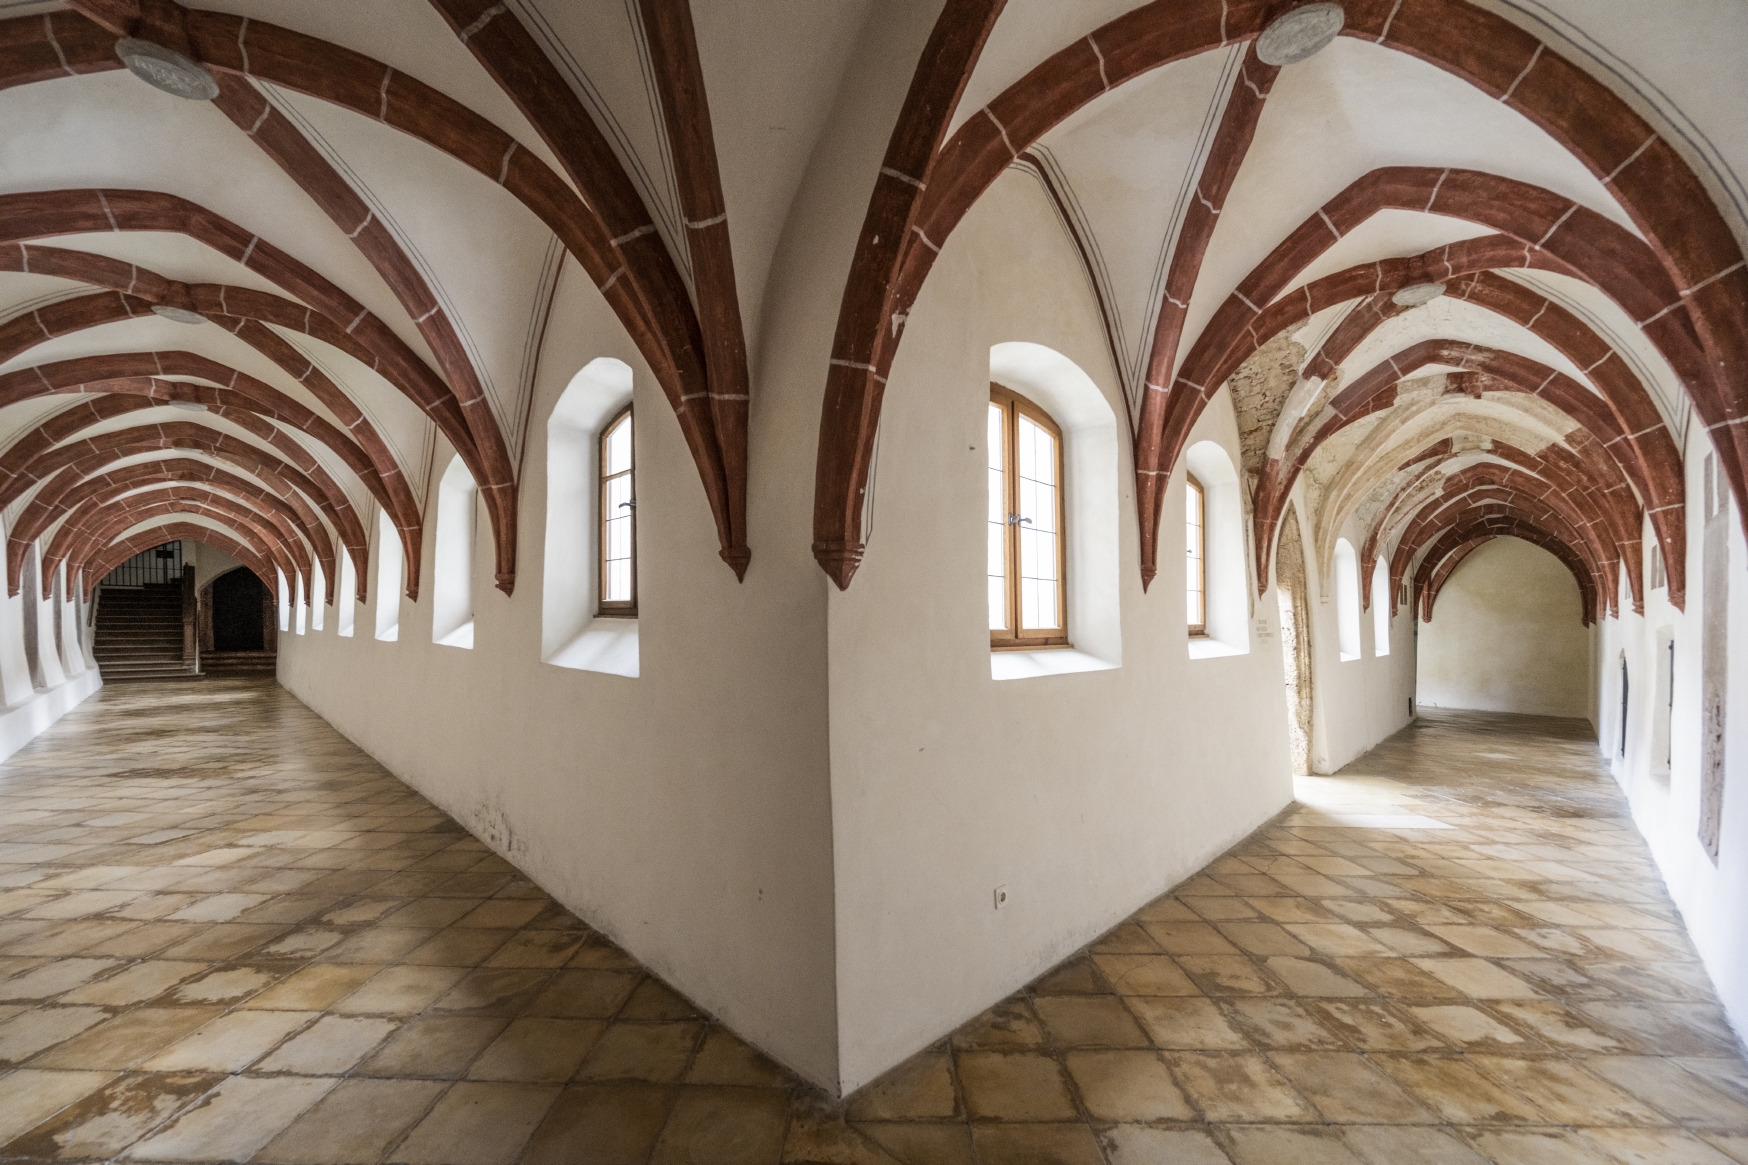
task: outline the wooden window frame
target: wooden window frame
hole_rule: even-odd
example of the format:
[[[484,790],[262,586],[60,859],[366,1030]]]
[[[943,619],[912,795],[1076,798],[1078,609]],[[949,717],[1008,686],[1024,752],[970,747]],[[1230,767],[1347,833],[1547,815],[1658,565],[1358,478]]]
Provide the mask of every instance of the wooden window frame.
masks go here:
[[[1029,650],[1041,648],[1065,648],[1069,646],[1067,553],[1065,451],[1061,428],[1049,414],[1030,400],[999,385],[991,384],[990,403],[1003,409],[1003,480],[1009,519],[1004,531],[1004,564],[1006,589],[1007,629],[990,631],[992,650]],[[1053,436],[1055,447],[1057,575],[1057,628],[1047,629],[1020,628],[1020,598],[1019,541],[1014,517],[1018,512],[1018,476],[1017,465],[1018,419],[1022,414]]]
[[[628,404],[603,426],[597,439],[597,613],[598,617],[633,618],[638,615],[638,556],[637,551],[635,425],[632,406]],[[610,601],[606,599],[608,584],[608,493],[609,482],[622,476],[630,481],[630,564],[631,596],[629,600]],[[611,475],[607,473],[607,444],[620,425],[628,421],[632,423],[631,464],[626,470]]]
[[[1192,564],[1199,577],[1197,581],[1199,590],[1202,622],[1188,624],[1188,634],[1192,637],[1207,637],[1207,611],[1208,607],[1207,570],[1207,525],[1208,512],[1206,488],[1194,474],[1186,474],[1188,486],[1198,500],[1198,529],[1199,553],[1194,559],[1190,559],[1186,545],[1186,599],[1190,580],[1187,576]],[[1188,532],[1186,528],[1186,544]]]

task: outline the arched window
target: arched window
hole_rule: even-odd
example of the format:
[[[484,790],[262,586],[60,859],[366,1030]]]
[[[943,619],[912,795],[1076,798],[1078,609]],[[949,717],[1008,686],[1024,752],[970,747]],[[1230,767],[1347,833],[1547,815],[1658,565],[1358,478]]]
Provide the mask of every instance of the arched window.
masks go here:
[[[292,589],[284,573],[276,567],[278,612],[278,627],[281,632],[287,632],[291,630],[293,603]]]
[[[403,550],[396,527],[386,511],[379,509],[375,614],[375,639],[394,642],[398,637],[403,572]]]
[[[474,479],[459,455],[452,459],[440,482],[434,555],[433,606],[433,643],[472,649],[474,634],[472,587],[476,533],[476,504],[478,492]]]
[[[546,496],[541,638],[541,661],[559,667],[636,678],[640,668],[635,506],[619,508],[619,502],[636,502],[634,473],[622,479],[630,495],[609,499],[606,480],[622,471],[607,472],[615,433],[619,446],[617,453],[635,466],[636,443],[631,414],[633,374],[628,364],[606,356],[589,362],[573,376],[548,416],[545,466]],[[607,564],[614,554],[607,544],[610,509],[626,517],[617,528],[629,536],[629,606],[613,606],[609,597]]]
[[[300,571],[296,578],[295,591],[294,610],[295,634],[302,635],[306,633],[309,604],[309,597],[306,591],[305,580],[303,575]]]
[[[1067,644],[1062,436],[1058,425],[1042,410],[1020,395],[993,385],[988,412],[989,475],[988,578],[989,621],[992,647],[1037,647]]]
[[[1205,636],[1207,632],[1207,504],[1206,493],[1200,481],[1192,474],[1187,477],[1186,500],[1186,588],[1188,628],[1192,636]]]
[[[1346,538],[1338,540],[1335,550],[1335,594],[1337,610],[1339,652],[1341,661],[1358,660],[1361,656],[1361,606],[1356,552]]]
[[[599,442],[599,613],[604,616],[631,616],[637,614],[636,509],[632,410],[629,406],[605,427]]]
[[[1374,624],[1374,655],[1382,657],[1390,654],[1391,623],[1389,581],[1388,569],[1384,560],[1380,557],[1375,563],[1371,584],[1371,601]]]
[[[348,549],[340,547],[340,574],[336,597],[337,609],[337,630],[340,637],[353,637],[355,631],[357,568]]]
[[[1224,446],[1215,440],[1200,440],[1184,452],[1186,507],[1185,544],[1188,656],[1195,660],[1248,653],[1249,647],[1250,600],[1246,560],[1242,490],[1233,459]]]
[[[310,604],[310,625],[313,630],[320,631],[324,629],[325,621],[325,592],[326,578],[320,563],[313,565],[313,577]]]

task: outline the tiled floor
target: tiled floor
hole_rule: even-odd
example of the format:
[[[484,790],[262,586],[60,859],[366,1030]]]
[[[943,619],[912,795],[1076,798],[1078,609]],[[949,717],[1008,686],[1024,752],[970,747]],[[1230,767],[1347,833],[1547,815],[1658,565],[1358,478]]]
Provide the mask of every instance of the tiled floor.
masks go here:
[[[1516,1162],[1544,1165],[1748,1164],[1748,1069],[1614,791],[1571,722],[1432,713],[1339,776],[1302,781],[1303,803],[1066,964],[837,1108],[828,1105],[680,999],[269,682],[110,687],[0,769],[0,1158],[310,1163],[515,1161],[1004,1165],[1009,1162],[1354,1165]]]

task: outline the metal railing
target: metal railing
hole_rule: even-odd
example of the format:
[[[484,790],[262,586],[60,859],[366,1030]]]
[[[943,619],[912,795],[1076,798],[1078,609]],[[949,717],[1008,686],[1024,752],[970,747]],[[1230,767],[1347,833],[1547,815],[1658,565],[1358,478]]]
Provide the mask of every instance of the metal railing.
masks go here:
[[[102,580],[102,585],[112,587],[138,587],[157,584],[181,583],[183,576],[182,542],[172,541],[137,554],[116,567]]]

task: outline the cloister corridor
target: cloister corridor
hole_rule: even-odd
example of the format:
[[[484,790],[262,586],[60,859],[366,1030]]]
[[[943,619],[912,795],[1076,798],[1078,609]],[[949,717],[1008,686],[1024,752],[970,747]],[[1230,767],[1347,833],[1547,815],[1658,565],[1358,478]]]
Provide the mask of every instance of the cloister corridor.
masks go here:
[[[1300,803],[1075,957],[839,1106],[830,1105],[677,995],[267,679],[108,687],[0,767],[0,1159],[339,1162],[821,1162],[842,1165],[1039,1162],[1178,1163],[1646,1165],[1748,1162],[1748,1067],[1583,722],[1431,711],[1335,777],[1301,779]]]

